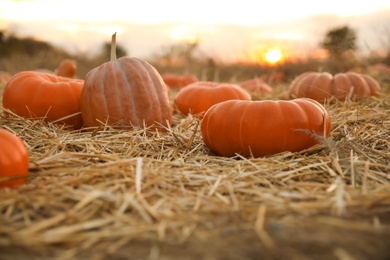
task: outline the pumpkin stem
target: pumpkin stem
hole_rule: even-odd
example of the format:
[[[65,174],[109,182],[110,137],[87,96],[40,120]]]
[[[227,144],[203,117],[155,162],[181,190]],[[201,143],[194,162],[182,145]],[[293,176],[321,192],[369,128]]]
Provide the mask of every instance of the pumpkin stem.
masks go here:
[[[113,61],[117,59],[116,54],[116,32],[112,35],[111,50],[111,56],[110,60]]]

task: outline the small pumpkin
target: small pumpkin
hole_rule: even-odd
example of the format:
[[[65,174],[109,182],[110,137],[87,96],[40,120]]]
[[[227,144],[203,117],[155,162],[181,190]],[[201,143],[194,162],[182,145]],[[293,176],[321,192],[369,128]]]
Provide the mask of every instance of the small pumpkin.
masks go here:
[[[70,59],[66,59],[62,60],[59,66],[56,74],[59,76],[71,78],[73,78],[76,76],[77,66],[76,62],[74,60]]]
[[[171,88],[181,88],[186,86],[192,83],[199,81],[199,80],[195,75],[191,74],[184,74],[182,75],[174,73],[165,73],[161,75],[166,85]]]
[[[179,111],[185,115],[192,114],[196,116],[201,118],[206,111],[213,105],[223,101],[235,99],[242,100],[251,100],[251,95],[245,90],[236,84],[230,83],[222,83],[207,81],[198,81],[200,82],[193,83],[181,89],[176,95],[174,99],[174,103],[176,107]]]
[[[117,127],[145,127],[152,126],[162,130],[172,122],[172,110],[168,94],[168,89],[156,69],[145,60],[134,57],[122,57],[116,60],[116,33],[112,37],[111,60],[93,69],[87,73],[83,90],[81,96],[81,112],[86,127],[98,126],[104,124]]]
[[[20,116],[27,118],[43,117],[46,121],[64,123],[70,125],[77,129],[81,127],[83,123],[80,111],[80,97],[84,82],[82,79],[72,79],[51,74],[34,71],[23,71],[14,75],[6,85],[4,90],[2,103],[4,108],[8,109]]]
[[[377,63],[372,65],[367,68],[370,75],[374,75],[380,77],[385,76],[389,77],[390,73],[390,66],[386,64],[382,63]]]
[[[0,128],[0,188],[9,187],[17,187],[25,183],[28,172],[29,166],[29,158],[27,149],[22,140],[17,136],[7,130]]]
[[[269,93],[273,91],[272,87],[264,81],[258,78],[252,78],[254,79],[249,79],[238,83],[238,85],[239,85],[250,93],[256,92],[265,93]]]
[[[371,96],[379,96],[381,88],[377,81],[369,75],[354,72],[338,73],[333,76],[333,75],[327,72],[306,72],[299,75],[294,79],[289,88],[289,97],[292,98],[307,97],[322,102],[326,99],[333,97],[338,100],[342,101],[349,97],[353,100],[360,98],[367,98]]]
[[[262,80],[270,84],[278,84],[283,83],[284,79],[285,81],[285,76],[283,72],[279,72],[275,71],[277,72],[272,72],[268,74],[262,76]]]
[[[222,102],[211,107],[204,116],[201,122],[201,133],[204,141],[211,151],[218,155],[230,157],[239,154],[246,157],[260,157],[286,151],[295,152],[309,148],[314,145],[320,143],[323,138],[330,135],[331,122],[328,113],[321,104],[314,100],[305,98],[300,98],[289,101],[285,100],[274,101],[272,100],[252,101],[232,100]]]

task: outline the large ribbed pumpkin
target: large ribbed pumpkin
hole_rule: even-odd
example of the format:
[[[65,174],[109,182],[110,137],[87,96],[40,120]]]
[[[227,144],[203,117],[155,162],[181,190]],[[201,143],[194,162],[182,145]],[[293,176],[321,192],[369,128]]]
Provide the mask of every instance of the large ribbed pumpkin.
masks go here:
[[[163,129],[171,123],[172,117],[172,108],[169,101],[168,90],[156,69],[145,60],[133,57],[123,57],[116,60],[115,49],[115,33],[113,36],[113,45],[111,55],[111,60],[88,72],[86,76],[83,90],[81,96],[81,111],[85,127],[99,126],[103,124],[118,127],[150,127]]]
[[[259,157],[278,153],[286,151],[295,152],[303,150],[321,142],[330,135],[331,122],[328,114],[324,107],[315,100],[304,98],[289,100],[291,101],[283,100],[276,101],[270,100],[257,101],[237,100],[231,100],[219,103],[208,109],[201,122],[201,131],[203,139],[206,145],[217,155],[230,157],[239,154],[246,157]]]
[[[289,94],[290,98],[294,98],[305,97],[314,99],[321,102],[332,97],[342,101],[349,97],[353,100],[361,98],[367,98],[371,96],[378,96],[380,93],[380,86],[376,80],[369,75],[353,72],[340,73],[333,75],[327,72],[305,72],[296,77],[291,84],[289,90]]]

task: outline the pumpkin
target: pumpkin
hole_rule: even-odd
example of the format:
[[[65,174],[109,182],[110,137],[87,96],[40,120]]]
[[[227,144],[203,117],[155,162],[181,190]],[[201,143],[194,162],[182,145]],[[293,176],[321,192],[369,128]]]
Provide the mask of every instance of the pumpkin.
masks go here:
[[[183,75],[172,73],[165,73],[161,75],[166,85],[171,88],[181,88],[186,86],[192,83],[199,81],[197,77],[195,75],[189,74],[183,74]]]
[[[371,96],[379,96],[380,92],[380,86],[374,78],[368,75],[354,72],[339,73],[334,75],[326,72],[306,72],[299,75],[294,79],[289,88],[289,97],[292,98],[307,97],[322,102],[326,99],[333,97],[338,100],[342,101],[349,97],[353,100],[360,98],[367,98]]]
[[[192,114],[197,117],[201,118],[206,111],[213,105],[223,101],[235,99],[244,100],[251,100],[251,95],[237,84],[229,83],[220,83],[208,81],[198,81],[200,82],[193,83],[179,90],[174,99],[175,106],[179,111],[185,115]]]
[[[211,107],[204,116],[201,122],[201,131],[202,137],[206,145],[217,155],[230,157],[239,154],[246,157],[260,157],[286,151],[295,152],[309,148],[320,143],[324,138],[330,135],[331,122],[328,113],[321,104],[314,100],[305,98],[290,100],[281,100],[277,101],[271,100],[253,101],[231,100],[219,103]]]
[[[17,136],[7,130],[0,128],[0,188],[9,187],[16,187],[21,185],[25,183],[28,172],[29,166],[29,161],[28,152],[22,140]]]
[[[370,75],[374,75],[378,77],[387,76],[387,78],[390,74],[390,66],[386,64],[382,63],[377,63],[368,67],[368,71]]]
[[[268,74],[262,76],[262,80],[270,84],[278,84],[283,82],[285,77],[284,73],[282,72],[270,72],[272,73]]]
[[[79,79],[72,79],[51,74],[34,71],[23,71],[14,75],[6,85],[4,90],[2,103],[4,108],[8,109],[20,116],[27,118],[41,117],[48,121],[53,122],[64,123],[72,126],[77,129],[83,125],[82,118],[80,112],[80,97],[84,81]]]
[[[56,74],[59,76],[67,77],[69,78],[73,78],[76,76],[77,66],[76,62],[74,60],[68,59],[63,59],[59,66]]]
[[[269,84],[258,78],[252,78],[254,79],[249,79],[238,83],[238,85],[239,85],[250,93],[257,92],[265,93],[269,93],[273,91],[273,90]]]
[[[134,57],[123,57],[116,59],[115,49],[116,43],[116,33],[112,37],[111,60],[89,71],[86,76],[83,90],[81,96],[81,112],[86,127],[92,127],[104,124],[117,127],[148,127],[154,125],[154,127],[163,130],[172,122],[172,110],[168,94],[168,89],[156,69],[146,61],[142,59]]]

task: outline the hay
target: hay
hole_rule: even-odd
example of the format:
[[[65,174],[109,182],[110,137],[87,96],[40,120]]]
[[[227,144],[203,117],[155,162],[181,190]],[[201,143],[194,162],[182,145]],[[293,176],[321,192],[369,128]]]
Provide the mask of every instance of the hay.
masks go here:
[[[121,130],[104,127],[88,131],[73,131],[62,126],[47,124],[40,120],[26,120],[14,115],[10,117],[0,116],[0,125],[21,137],[28,148],[31,160],[28,182],[18,190],[0,190],[0,259],[261,259],[384,259],[390,256],[388,244],[390,236],[390,97],[387,89],[381,98],[363,101],[326,104],[333,123],[331,137],[322,144],[298,153],[287,152],[263,158],[223,158],[212,155],[204,144],[199,131],[200,123],[198,119],[175,114],[172,126],[167,134],[150,132],[146,129]],[[284,97],[286,87],[282,86],[279,92],[273,93],[273,97]]]

